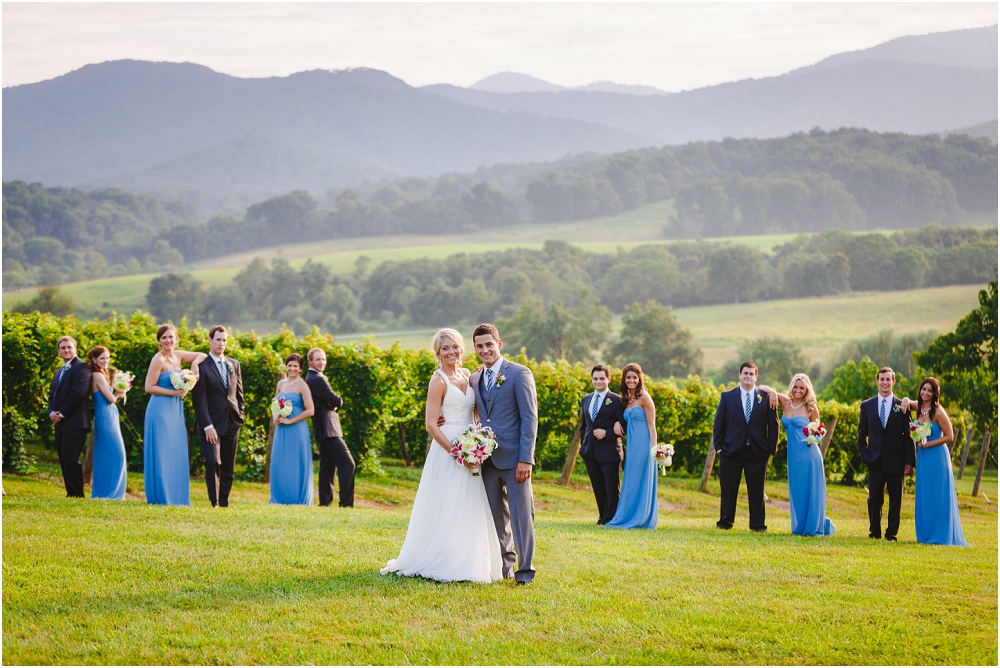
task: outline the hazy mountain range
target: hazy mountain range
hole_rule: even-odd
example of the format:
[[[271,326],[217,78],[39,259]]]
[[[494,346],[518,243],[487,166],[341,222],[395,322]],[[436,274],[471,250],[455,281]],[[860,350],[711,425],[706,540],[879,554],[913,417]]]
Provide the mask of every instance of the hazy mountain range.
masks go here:
[[[319,192],[389,176],[429,175],[504,162],[547,161],[582,152],[609,153],[638,147],[737,137],[774,137],[814,128],[863,127],[873,130],[931,134],[997,119],[997,26],[987,28],[901,38],[867,50],[837,55],[781,76],[736,82],[670,94],[655,89],[602,83],[571,90],[524,75],[501,72],[466,89],[442,84],[415,88],[384,72],[368,69],[302,72],[285,77],[245,79],[222,74],[192,63],[155,63],[126,60],[90,65],[51,80],[3,89],[3,180],[39,181],[47,185],[116,186],[161,197],[199,202],[205,214],[221,208],[235,208],[297,187]]]

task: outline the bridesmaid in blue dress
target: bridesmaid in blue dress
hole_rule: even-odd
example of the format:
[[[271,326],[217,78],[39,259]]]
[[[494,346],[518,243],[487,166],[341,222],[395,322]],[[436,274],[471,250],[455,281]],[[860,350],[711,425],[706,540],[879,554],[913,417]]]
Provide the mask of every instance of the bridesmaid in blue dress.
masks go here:
[[[765,385],[760,385],[758,389],[776,397],[782,408],[782,422],[787,438],[787,460],[791,526],[791,534],[805,536],[825,536],[835,534],[835,528],[831,520],[826,517],[826,484],[822,452],[818,445],[809,445],[803,430],[809,423],[820,419],[815,392],[807,374],[800,373],[793,376],[786,394],[776,393]]]
[[[626,450],[621,491],[618,508],[612,519],[603,526],[607,527],[656,529],[658,518],[656,465],[651,453],[652,446],[656,443],[655,406],[648,392],[644,391],[643,374],[640,365],[631,362],[623,368],[620,390],[621,400],[624,410],[621,416],[626,422]],[[622,436],[620,423],[615,423],[615,433]]]
[[[914,518],[917,542],[956,546],[968,546],[962,531],[950,451],[948,445],[954,438],[953,430],[948,415],[939,403],[940,387],[938,380],[928,376],[921,383],[915,405],[918,413],[918,420],[930,424],[931,432],[927,439],[917,445]]]
[[[200,362],[208,356],[203,353],[195,353],[176,349],[178,338],[176,328],[170,323],[157,328],[157,339],[161,350],[152,358],[144,383],[146,393],[152,395],[146,408],[144,428],[144,479],[147,504],[170,505],[190,505],[190,481],[188,447],[188,440],[184,418],[183,401],[186,391],[174,389],[170,381],[170,374],[180,370],[183,363]]]
[[[291,401],[293,408],[290,416],[274,418],[275,427],[270,464],[270,504],[313,505],[313,469],[312,444],[307,421],[314,413],[314,404],[309,387],[301,377],[303,358],[294,352],[285,361],[287,378],[279,381],[274,396]]]
[[[104,346],[96,346],[87,353],[87,360],[92,372],[91,389],[94,401],[92,487],[92,499],[122,500],[125,496],[126,488],[126,454],[120,427],[119,414],[116,401],[123,396],[124,392],[114,392],[110,387],[109,376],[110,351]]]

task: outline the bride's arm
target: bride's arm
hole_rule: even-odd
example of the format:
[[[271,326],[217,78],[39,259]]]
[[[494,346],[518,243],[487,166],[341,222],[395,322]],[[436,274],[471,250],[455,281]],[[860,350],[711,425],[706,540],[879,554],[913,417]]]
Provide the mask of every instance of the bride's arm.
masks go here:
[[[441,413],[441,407],[447,386],[445,381],[436,372],[432,377],[429,384],[426,406],[425,423],[426,430],[433,439],[450,454],[451,443],[438,424]]]

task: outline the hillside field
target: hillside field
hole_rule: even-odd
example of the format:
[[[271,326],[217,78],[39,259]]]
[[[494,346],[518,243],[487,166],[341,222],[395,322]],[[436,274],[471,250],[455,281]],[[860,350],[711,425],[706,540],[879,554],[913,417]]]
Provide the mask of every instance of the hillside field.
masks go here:
[[[717,531],[718,487],[713,479],[710,495],[696,492],[697,479],[659,477],[659,530],[621,531],[595,526],[594,500],[581,465],[568,488],[557,485],[555,474],[541,473],[533,485],[536,504],[536,580],[531,586],[450,584],[380,575],[377,570],[399,552],[420,473],[387,461],[387,477],[358,477],[357,508],[269,506],[265,484],[236,482],[232,506],[223,513],[208,506],[202,480],[192,480],[192,508],[147,506],[142,497],[142,473],[129,475],[129,497],[121,503],[65,499],[56,462],[43,458],[35,476],[3,475],[3,659],[6,664],[937,664],[995,665],[997,661],[997,482],[994,474],[983,482],[984,498],[970,499],[971,475],[959,482],[961,521],[970,549],[915,544],[912,493],[905,494],[899,543],[868,540],[864,489],[830,484],[827,511],[838,531],[828,539],[790,536],[786,482],[768,481],[767,535],[748,531],[746,500],[741,500],[733,531]]]

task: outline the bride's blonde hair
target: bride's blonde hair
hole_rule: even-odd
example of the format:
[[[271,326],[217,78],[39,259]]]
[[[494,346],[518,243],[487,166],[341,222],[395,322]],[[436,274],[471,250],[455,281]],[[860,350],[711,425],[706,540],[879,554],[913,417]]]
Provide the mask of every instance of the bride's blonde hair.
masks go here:
[[[817,398],[812,384],[807,374],[803,373],[798,373],[792,377],[788,387],[787,394],[790,400],[792,395],[792,391],[796,382],[801,380],[806,389],[806,393],[803,399],[803,403],[810,409],[817,408]]]
[[[441,366],[440,350],[444,339],[449,338],[455,341],[459,346],[462,352],[462,357],[464,361],[465,348],[464,339],[460,332],[451,328],[442,328],[434,336],[432,340],[432,346],[437,364]]]

